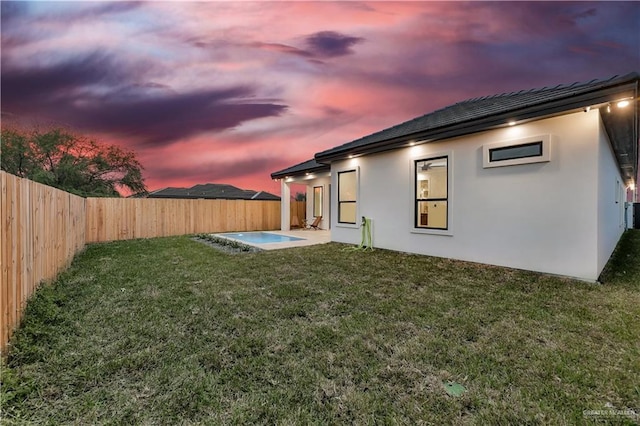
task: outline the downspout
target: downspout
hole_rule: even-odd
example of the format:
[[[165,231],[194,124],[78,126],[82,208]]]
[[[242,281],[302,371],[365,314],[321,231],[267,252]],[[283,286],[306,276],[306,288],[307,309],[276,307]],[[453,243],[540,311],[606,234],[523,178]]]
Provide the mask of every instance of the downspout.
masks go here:
[[[638,130],[640,117],[639,116],[639,112],[638,103],[640,102],[638,90],[639,81],[637,79],[635,83],[634,94],[634,110],[634,137],[635,145],[634,143],[635,157],[636,162],[635,166],[634,187],[632,193],[632,201],[636,204],[638,201],[638,190],[640,175],[640,155],[639,151],[640,137]]]
[[[638,195],[640,182],[640,154],[639,149],[640,141],[639,128],[640,124],[639,109],[640,100],[638,91],[639,81],[636,79],[634,90],[634,128],[633,132],[634,144],[635,166],[631,195],[631,202],[625,202],[625,228],[630,229],[634,228],[636,224],[640,222],[638,218],[635,217],[635,213],[639,210],[635,208],[635,204],[639,202]],[[631,215],[628,215],[627,208],[631,208],[632,210]],[[628,224],[629,216],[633,219],[631,224]]]

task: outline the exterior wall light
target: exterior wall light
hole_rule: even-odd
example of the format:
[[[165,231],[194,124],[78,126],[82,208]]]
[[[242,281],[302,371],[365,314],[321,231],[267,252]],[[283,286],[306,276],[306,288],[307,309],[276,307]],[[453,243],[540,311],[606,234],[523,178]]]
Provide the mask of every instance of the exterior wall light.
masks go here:
[[[618,108],[623,108],[629,105],[631,103],[627,100],[624,100],[620,101],[616,104]]]
[[[516,125],[516,121],[512,120],[513,121],[509,121],[508,124],[510,126],[514,126]]]

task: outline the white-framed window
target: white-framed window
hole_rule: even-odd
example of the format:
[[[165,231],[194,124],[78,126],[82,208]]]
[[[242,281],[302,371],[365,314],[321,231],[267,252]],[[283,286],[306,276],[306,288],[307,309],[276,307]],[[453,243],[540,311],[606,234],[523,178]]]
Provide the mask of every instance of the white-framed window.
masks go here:
[[[412,166],[414,185],[414,219],[413,228],[420,230],[437,230],[444,231],[449,230],[450,163],[450,155],[439,155],[435,156],[414,159]]]
[[[338,223],[349,224],[357,224],[357,202],[358,176],[357,169],[351,169],[349,170],[340,171],[337,173],[338,195]]]
[[[544,135],[534,136],[522,139],[493,143],[483,145],[483,167],[486,168],[508,166],[545,162],[550,161],[550,135]]]
[[[323,186],[313,186],[313,216],[318,217],[323,216]]]

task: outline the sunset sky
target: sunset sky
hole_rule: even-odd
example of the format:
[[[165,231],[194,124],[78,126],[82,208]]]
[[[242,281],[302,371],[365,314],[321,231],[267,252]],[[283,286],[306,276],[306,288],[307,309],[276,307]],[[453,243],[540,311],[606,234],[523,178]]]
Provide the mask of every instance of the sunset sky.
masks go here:
[[[145,168],[145,177],[149,190],[211,182],[279,193],[280,185],[270,179],[270,173],[311,158],[316,153],[467,98],[606,77],[640,70],[640,2],[333,2],[13,2],[1,1],[1,106],[3,119],[61,123],[105,142],[134,149]]]

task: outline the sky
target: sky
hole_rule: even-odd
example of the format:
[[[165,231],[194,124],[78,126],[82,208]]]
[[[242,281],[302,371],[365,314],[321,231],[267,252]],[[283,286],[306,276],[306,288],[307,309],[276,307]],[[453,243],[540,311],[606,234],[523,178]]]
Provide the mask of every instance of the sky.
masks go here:
[[[614,76],[640,70],[640,2],[361,2],[293,1],[115,2],[1,1],[1,63],[0,104],[3,121],[16,120],[33,123],[59,123],[103,142],[134,150],[145,169],[143,174],[150,191],[169,186],[186,187],[203,183],[223,183],[280,194],[280,184],[269,177],[271,173],[312,158],[315,153],[342,144],[465,99],[501,93]]]

